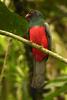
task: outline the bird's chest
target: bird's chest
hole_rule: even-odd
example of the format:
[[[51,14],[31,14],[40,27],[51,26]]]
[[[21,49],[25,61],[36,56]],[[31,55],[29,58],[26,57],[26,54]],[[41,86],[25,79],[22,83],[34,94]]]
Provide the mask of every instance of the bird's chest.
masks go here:
[[[45,28],[42,26],[38,27],[40,26],[35,26],[37,27],[32,27],[30,30],[30,40],[35,43],[43,46],[43,47],[47,47],[48,49],[48,38],[45,31]]]

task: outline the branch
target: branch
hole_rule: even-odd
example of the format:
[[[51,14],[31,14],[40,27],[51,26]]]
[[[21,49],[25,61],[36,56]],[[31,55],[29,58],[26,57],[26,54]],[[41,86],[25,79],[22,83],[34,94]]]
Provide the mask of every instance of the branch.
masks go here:
[[[0,76],[0,94],[2,90],[2,82],[3,78],[5,75],[4,76],[5,72],[6,67],[7,68],[6,64],[7,64],[8,57],[11,44],[11,42],[12,38],[8,38],[8,42],[7,47],[5,52],[5,56],[3,66]]]
[[[3,35],[16,39],[19,41],[24,43],[28,45],[37,49],[38,49],[44,53],[48,54],[61,61],[67,64],[67,59],[53,52],[48,50],[37,44],[33,43],[32,42],[21,37],[12,33],[6,31],[0,30],[0,34]]]
[[[2,80],[4,76],[5,68],[6,70],[6,65],[8,58],[10,48],[11,42],[12,39],[10,38],[9,37],[7,47],[5,52],[5,56],[3,66],[0,76],[0,86],[2,81]]]

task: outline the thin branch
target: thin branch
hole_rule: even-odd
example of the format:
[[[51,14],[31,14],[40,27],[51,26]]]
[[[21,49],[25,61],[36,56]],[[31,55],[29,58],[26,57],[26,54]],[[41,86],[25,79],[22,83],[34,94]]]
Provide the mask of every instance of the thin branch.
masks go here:
[[[0,30],[0,34],[3,35],[16,39],[19,41],[24,43],[28,45],[37,49],[38,49],[44,53],[48,54],[61,61],[67,64],[67,59],[53,52],[48,50],[37,44],[33,43],[32,42],[21,37],[12,33],[6,31]]]
[[[13,39],[9,38],[8,41],[8,43],[6,48],[4,61],[2,70],[0,76],[0,86],[2,81],[2,80],[4,76],[5,68],[6,70],[6,65],[9,53],[9,52],[11,41]]]
[[[2,70],[0,76],[0,92],[1,94],[2,86],[2,82],[5,72],[6,68],[7,68],[6,64],[7,64],[8,57],[10,48],[12,38],[8,38],[8,43],[6,48],[4,61]]]

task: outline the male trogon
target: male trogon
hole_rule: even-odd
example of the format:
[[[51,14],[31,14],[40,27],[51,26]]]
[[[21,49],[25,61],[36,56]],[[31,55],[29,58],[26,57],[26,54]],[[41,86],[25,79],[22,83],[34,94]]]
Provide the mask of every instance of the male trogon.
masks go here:
[[[25,16],[27,20],[29,23],[29,31],[28,29],[29,35],[29,40],[44,47],[45,48],[50,50],[51,48],[51,38],[49,32],[47,28],[47,25],[43,22],[45,22],[44,19],[44,18],[40,11],[36,10],[32,10],[34,11],[31,11]],[[45,80],[46,80],[45,73],[46,75],[45,71],[46,73],[46,62],[48,58],[49,55],[44,53],[39,50],[35,48],[32,48],[32,52],[31,50],[33,58],[33,60],[34,64],[33,62],[33,72],[31,86],[31,92],[33,96],[33,100],[40,100],[40,98],[36,99],[36,93],[41,92],[43,91],[41,91]]]

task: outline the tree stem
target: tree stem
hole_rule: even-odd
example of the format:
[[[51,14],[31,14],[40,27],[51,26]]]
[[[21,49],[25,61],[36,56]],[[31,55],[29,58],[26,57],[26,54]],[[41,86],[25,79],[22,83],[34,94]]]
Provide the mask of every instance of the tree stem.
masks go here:
[[[48,54],[53,57],[67,64],[67,59],[59,55],[58,54],[46,49],[41,46],[37,44],[33,43],[30,41],[19,36],[9,32],[2,30],[0,30],[0,34],[3,35],[16,39],[19,41],[24,43],[28,45],[37,49],[38,49],[44,53]]]

